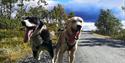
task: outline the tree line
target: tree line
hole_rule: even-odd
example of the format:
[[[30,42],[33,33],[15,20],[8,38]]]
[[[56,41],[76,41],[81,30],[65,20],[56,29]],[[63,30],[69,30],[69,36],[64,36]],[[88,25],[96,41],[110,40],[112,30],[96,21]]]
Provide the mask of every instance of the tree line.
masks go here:
[[[104,35],[108,35],[114,38],[119,39],[125,40],[124,36],[125,38],[125,31],[123,28],[122,30],[122,25],[119,19],[115,17],[111,11],[112,10],[106,9],[101,9],[100,14],[98,19],[95,23],[96,28],[97,26],[97,31],[96,32]]]

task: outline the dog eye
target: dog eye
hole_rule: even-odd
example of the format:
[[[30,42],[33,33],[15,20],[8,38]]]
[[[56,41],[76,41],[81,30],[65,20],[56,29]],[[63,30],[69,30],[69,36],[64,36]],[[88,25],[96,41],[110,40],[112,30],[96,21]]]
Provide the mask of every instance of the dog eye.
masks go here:
[[[82,21],[79,20],[79,22],[83,23],[82,22]]]
[[[75,23],[77,21],[73,20],[72,23]]]

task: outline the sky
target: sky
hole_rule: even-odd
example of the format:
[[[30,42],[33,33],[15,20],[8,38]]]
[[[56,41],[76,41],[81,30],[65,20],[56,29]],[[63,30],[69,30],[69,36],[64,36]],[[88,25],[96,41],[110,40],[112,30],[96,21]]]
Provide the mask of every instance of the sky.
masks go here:
[[[63,5],[66,12],[67,13],[71,12],[71,11],[75,12],[75,15],[78,16],[82,17],[84,20],[85,21],[83,26],[83,30],[88,31],[92,30],[96,30],[97,29],[95,25],[94,24],[95,21],[97,21],[100,13],[100,9],[110,9],[115,16],[119,19],[120,19],[120,20],[123,25],[124,30],[125,28],[125,13],[121,7],[124,6],[125,6],[125,0],[50,0],[48,1],[50,4],[48,8],[50,9],[53,8],[53,5],[61,4]],[[51,5],[52,3],[52,7]]]
[[[84,25],[86,26],[86,30],[88,26],[89,28],[92,27],[91,29],[95,29],[95,27],[93,23],[94,22],[98,20],[98,17],[100,13],[100,9],[110,9],[115,16],[122,21],[120,22],[124,24],[125,24],[125,13],[122,9],[122,8],[120,7],[125,6],[125,0],[46,0],[48,4],[49,5],[45,6],[45,8],[50,10],[54,8],[53,7],[57,5],[58,4],[64,5],[63,6],[64,8],[66,13],[73,12],[75,12],[75,15],[78,16],[82,17],[83,18],[85,22],[89,22],[90,25],[86,24],[88,25]],[[35,1],[31,1],[29,2],[25,1],[24,4],[26,6],[24,6],[27,12],[29,12],[27,11],[31,8],[29,7],[34,7],[38,6],[37,2],[39,1],[37,0],[33,0]],[[12,15],[12,17],[16,16],[17,11],[14,11]],[[18,9],[18,8],[16,3],[14,9]],[[42,3],[41,5],[43,5]],[[125,29],[125,26],[124,27]]]
[[[75,12],[75,15],[82,17],[84,20],[88,22],[89,20],[90,22],[93,21],[91,22],[95,21],[93,22],[97,21],[98,17],[100,13],[100,9],[110,9],[115,16],[121,20],[125,20],[125,14],[123,14],[123,11],[121,7],[124,5],[125,5],[125,3],[122,3],[125,1],[121,0],[49,0],[50,3],[51,1],[51,3],[56,5],[58,3],[63,5],[66,12],[68,13],[72,11]],[[50,8],[52,8],[51,6]]]

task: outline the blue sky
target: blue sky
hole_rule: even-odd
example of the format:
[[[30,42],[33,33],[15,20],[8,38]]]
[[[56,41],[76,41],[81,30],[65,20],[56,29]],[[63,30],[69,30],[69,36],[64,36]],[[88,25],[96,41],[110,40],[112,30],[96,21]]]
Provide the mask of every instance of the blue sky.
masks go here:
[[[49,5],[44,7],[46,7],[46,8],[50,10],[51,9],[58,4],[62,4],[63,5],[66,12],[67,13],[71,12],[71,11],[75,12],[75,15],[78,16],[82,17],[86,22],[93,22],[97,21],[98,17],[100,13],[100,9],[108,9],[112,10],[112,12],[115,16],[121,20],[125,20],[125,12],[123,15],[123,11],[121,7],[124,5],[125,7],[125,3],[124,0],[45,0],[47,1]],[[33,7],[38,6],[37,1],[39,0],[35,0],[33,1],[28,2],[26,0],[24,3],[26,11],[28,11],[30,7]],[[12,16],[16,16],[17,11],[14,11],[12,15]],[[16,4],[14,8],[18,9],[18,6],[17,8]]]
[[[115,16],[121,20],[125,20],[125,14],[123,14],[123,11],[121,7],[124,5],[125,5],[123,2],[125,1],[122,0],[49,0],[52,2],[53,1],[54,4],[62,4],[64,7],[66,12],[68,13],[72,11],[75,12],[75,15],[80,16],[86,21],[89,22],[87,21],[92,21],[92,22],[97,20],[100,13],[100,9],[108,9],[112,10],[112,12]]]
[[[120,7],[125,6],[125,0],[46,0],[48,4],[49,5],[45,6],[44,7],[49,10],[54,9],[52,8],[58,4],[62,4],[64,7],[66,13],[68,13],[72,11],[75,12],[75,15],[78,16],[82,17],[84,21],[85,21],[83,26],[83,30],[95,30],[96,28],[94,24],[95,20],[96,22],[100,13],[100,9],[110,9],[115,16],[120,19],[122,24],[123,24],[123,28],[125,29],[125,14],[122,9],[122,8]],[[40,6],[37,4],[38,0],[31,0],[30,2],[24,1],[24,6],[26,11],[28,12],[28,11],[31,7],[35,7]],[[17,2],[14,7],[13,10],[12,16],[13,18],[15,17],[17,13],[17,9],[18,9],[20,8],[16,5],[20,2]],[[40,5],[43,5],[42,2]]]
[[[124,25],[123,27],[125,30],[125,14],[122,9],[122,8],[120,7],[125,6],[125,0],[46,0],[48,4],[49,5],[45,6],[45,8],[50,10],[54,8],[53,7],[57,5],[57,4],[61,4],[63,5],[66,12],[67,13],[71,12],[71,11],[75,12],[75,15],[78,16],[82,17],[85,22],[84,26],[83,26],[84,28],[82,29],[87,30],[95,30],[96,28],[94,24],[95,20],[96,22],[100,13],[100,9],[110,9],[115,16],[120,19],[122,24]],[[24,5],[26,6],[24,6],[27,12],[31,7],[33,7],[40,6],[37,4],[38,0],[34,0],[34,1],[31,0],[30,2],[24,1]],[[15,17],[17,13],[16,9],[20,8],[16,5],[19,3],[16,3],[14,8],[13,9],[12,17],[14,18],[14,15]],[[43,5],[42,3],[41,5]]]
[[[52,9],[53,7],[53,5],[61,4],[63,5],[66,12],[68,13],[72,11],[75,12],[75,15],[82,17],[84,20],[85,21],[83,26],[83,30],[88,31],[92,30],[96,30],[96,26],[94,24],[95,20],[96,22],[100,13],[100,9],[110,9],[115,16],[119,19],[120,19],[122,24],[123,24],[123,28],[125,29],[125,13],[122,9],[122,8],[120,7],[125,6],[125,0],[49,0],[48,2],[49,4],[48,9]]]

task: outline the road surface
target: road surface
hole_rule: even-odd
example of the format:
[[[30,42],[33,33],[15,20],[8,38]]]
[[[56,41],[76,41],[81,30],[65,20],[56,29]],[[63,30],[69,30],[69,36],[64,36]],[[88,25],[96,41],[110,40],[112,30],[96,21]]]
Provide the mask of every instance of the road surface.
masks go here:
[[[125,63],[125,43],[123,41],[110,39],[102,37],[97,36],[93,34],[89,33],[85,32],[87,33],[83,32],[85,33],[82,33],[80,37],[77,51],[76,55],[76,59],[75,63]]]
[[[76,53],[75,62],[76,63],[125,63],[125,42],[119,40],[115,40],[107,38],[101,37],[97,35],[87,32],[82,32],[79,40],[78,41],[78,48]],[[67,56],[66,52],[63,60],[64,62],[62,63],[68,63]],[[29,61],[30,60],[26,58],[25,61]],[[33,58],[28,57],[31,59]]]

